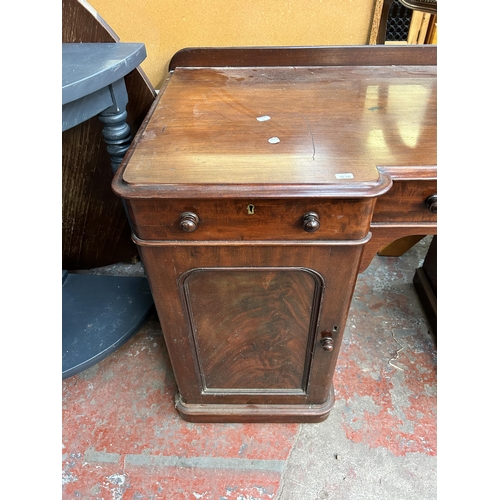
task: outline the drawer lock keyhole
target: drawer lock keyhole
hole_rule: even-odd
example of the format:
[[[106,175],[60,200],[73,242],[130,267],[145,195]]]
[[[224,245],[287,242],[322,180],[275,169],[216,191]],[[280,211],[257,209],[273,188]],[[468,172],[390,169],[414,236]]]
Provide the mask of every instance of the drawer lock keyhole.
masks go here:
[[[249,204],[247,207],[247,213],[250,215],[254,215],[255,211],[255,206],[253,204]]]

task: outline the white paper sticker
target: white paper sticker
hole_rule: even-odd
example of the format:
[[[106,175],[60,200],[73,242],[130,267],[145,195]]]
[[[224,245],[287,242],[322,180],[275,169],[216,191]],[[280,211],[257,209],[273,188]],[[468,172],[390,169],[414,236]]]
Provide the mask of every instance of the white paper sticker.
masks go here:
[[[272,144],[276,144],[280,142],[280,139],[277,137],[272,137],[268,139],[268,142]]]
[[[271,117],[266,115],[262,116],[255,118],[260,122],[267,121],[271,119]]]
[[[353,179],[354,177],[355,176],[351,173],[342,173],[338,174],[335,174],[335,177],[338,179]]]

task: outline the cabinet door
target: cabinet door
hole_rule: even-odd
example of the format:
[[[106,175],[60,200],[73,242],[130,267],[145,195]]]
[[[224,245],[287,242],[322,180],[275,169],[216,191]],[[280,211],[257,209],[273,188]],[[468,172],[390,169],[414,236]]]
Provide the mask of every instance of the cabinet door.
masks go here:
[[[330,397],[334,368],[357,274],[362,242],[270,244],[242,242],[227,244],[138,241],[152,290],[182,401],[188,404],[322,404]],[[325,337],[333,337],[333,350],[324,350],[321,340]]]
[[[299,268],[240,268],[224,267],[220,268],[197,268],[187,272],[181,279],[180,285],[196,357],[197,366],[204,394],[233,394],[238,391],[257,395],[265,391],[301,395],[306,395],[312,352],[312,348],[324,286],[321,276],[312,271]]]

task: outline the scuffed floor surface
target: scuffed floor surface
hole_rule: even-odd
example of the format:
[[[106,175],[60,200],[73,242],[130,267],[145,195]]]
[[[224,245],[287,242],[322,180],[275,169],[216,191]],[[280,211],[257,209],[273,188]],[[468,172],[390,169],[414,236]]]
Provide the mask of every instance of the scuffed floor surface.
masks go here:
[[[190,424],[178,417],[173,404],[175,383],[159,324],[155,316],[127,343],[109,357],[85,371],[63,381],[62,499],[129,500],[153,499],[256,500],[325,500],[329,499],[432,500],[436,497],[436,350],[424,313],[412,284],[413,274],[424,258],[430,239],[425,238],[402,257],[375,257],[369,268],[358,279],[334,379],[336,402],[328,420],[317,424]],[[119,267],[101,272],[120,274]]]

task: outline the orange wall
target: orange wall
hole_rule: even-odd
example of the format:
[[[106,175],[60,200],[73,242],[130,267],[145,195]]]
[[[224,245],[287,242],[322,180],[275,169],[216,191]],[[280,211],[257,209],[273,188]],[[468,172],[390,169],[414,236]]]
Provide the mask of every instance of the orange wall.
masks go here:
[[[375,0],[87,0],[90,4],[110,26],[123,42],[145,42],[148,56],[141,66],[157,90],[164,81],[170,59],[176,51],[182,48],[196,46],[251,46],[274,45],[363,45],[368,44]]]

